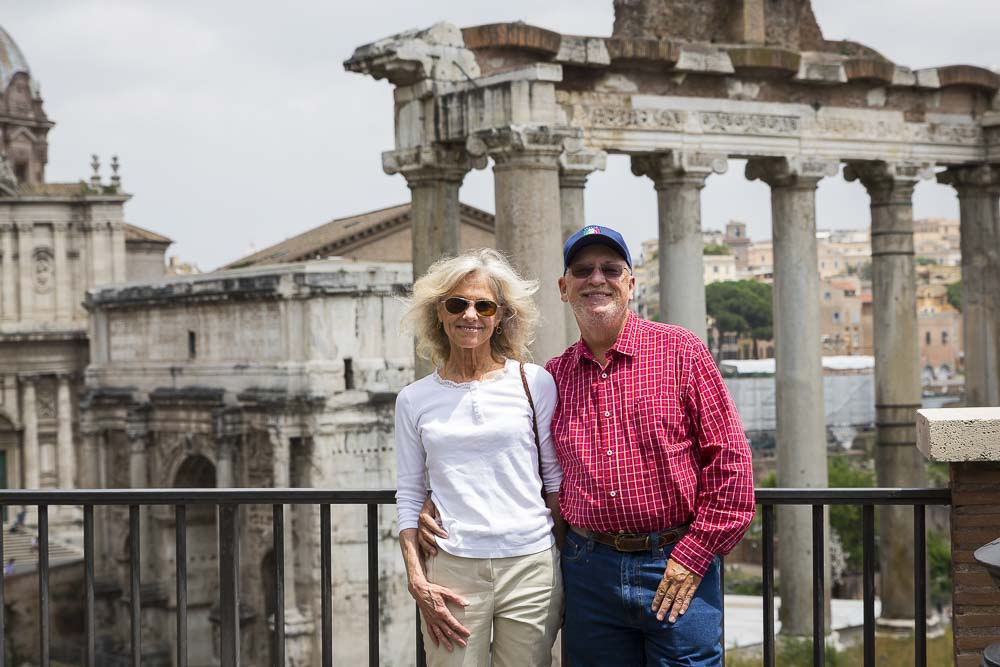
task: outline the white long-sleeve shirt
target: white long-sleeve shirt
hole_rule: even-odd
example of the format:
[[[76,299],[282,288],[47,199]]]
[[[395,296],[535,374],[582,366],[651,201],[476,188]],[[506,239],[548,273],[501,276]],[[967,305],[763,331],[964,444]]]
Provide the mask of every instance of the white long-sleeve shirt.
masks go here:
[[[518,361],[507,360],[502,372],[482,382],[455,383],[442,379],[436,372],[405,387],[396,398],[395,437],[397,460],[397,512],[400,531],[418,526],[418,513],[426,497],[427,480],[449,538],[438,538],[439,547],[456,557],[494,558],[526,555],[542,551],[553,545],[551,513],[542,499],[537,450],[532,429],[531,410],[522,384]],[[557,389],[551,375],[538,365],[525,364],[526,375],[536,410],[545,492],[558,492],[562,476],[550,435],[550,424],[557,401]]]

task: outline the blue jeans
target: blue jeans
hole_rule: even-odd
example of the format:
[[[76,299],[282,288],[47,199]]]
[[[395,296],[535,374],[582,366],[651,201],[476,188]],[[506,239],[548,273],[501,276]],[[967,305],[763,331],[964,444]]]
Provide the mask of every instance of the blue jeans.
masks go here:
[[[570,667],[640,666],[722,667],[721,632],[722,602],[719,584],[719,558],[715,559],[698,588],[687,611],[672,624],[667,617],[659,622],[651,608],[655,591],[663,575],[673,545],[644,552],[623,553],[569,531],[562,555],[562,565],[565,594],[565,635]]]

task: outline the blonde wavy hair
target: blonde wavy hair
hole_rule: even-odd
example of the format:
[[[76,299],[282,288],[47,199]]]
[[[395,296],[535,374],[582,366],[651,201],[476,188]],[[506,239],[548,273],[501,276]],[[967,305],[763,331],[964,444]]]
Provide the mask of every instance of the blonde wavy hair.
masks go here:
[[[466,276],[479,273],[487,279],[502,310],[501,332],[493,334],[490,340],[493,356],[523,361],[529,357],[528,346],[532,343],[538,319],[538,309],[532,297],[538,288],[538,281],[522,279],[502,253],[489,247],[467,251],[455,257],[442,259],[431,265],[426,274],[413,283],[413,292],[402,320],[402,329],[416,336],[416,353],[440,367],[448,358],[451,350],[450,343],[437,316],[438,305]]]

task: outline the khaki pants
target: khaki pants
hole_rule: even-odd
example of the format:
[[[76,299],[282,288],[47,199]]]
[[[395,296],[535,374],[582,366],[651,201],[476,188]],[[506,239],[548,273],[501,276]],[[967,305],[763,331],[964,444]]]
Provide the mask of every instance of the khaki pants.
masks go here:
[[[427,561],[427,573],[429,581],[446,587],[466,598],[471,604],[463,608],[449,603],[449,608],[455,616],[471,633],[466,647],[455,646],[451,654],[443,647],[434,645],[422,622],[422,627],[428,667],[484,667],[491,664],[495,667],[548,667],[551,663],[551,651],[563,617],[563,589],[558,549],[552,547],[540,553],[517,557],[486,559],[456,557],[441,550]]]

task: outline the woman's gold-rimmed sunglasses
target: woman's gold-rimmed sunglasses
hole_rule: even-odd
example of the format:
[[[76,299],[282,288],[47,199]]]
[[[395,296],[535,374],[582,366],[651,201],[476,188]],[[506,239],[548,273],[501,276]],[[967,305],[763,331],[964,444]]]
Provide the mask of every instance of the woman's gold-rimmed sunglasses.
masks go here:
[[[442,300],[446,310],[451,314],[460,314],[465,312],[468,308],[470,304],[473,304],[476,311],[480,316],[490,317],[496,314],[498,308],[498,304],[491,300],[482,299],[473,301],[462,297],[451,297]]]

